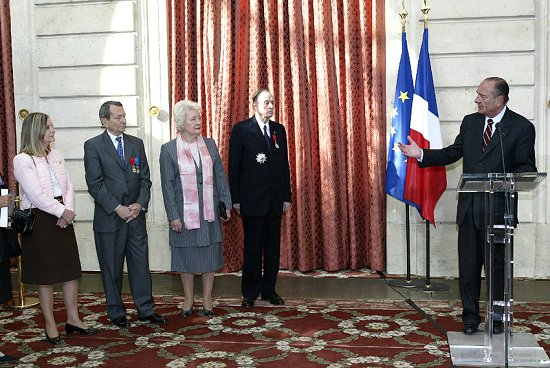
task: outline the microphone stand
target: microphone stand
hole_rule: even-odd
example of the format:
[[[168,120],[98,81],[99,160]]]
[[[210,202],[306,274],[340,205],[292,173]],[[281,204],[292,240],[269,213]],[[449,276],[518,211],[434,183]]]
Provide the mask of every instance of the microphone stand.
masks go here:
[[[503,136],[501,127],[497,125],[497,129],[499,133],[501,157],[503,169],[504,199],[505,210],[504,215],[504,250],[505,253],[504,258],[504,300],[502,320],[504,328],[504,358],[505,366],[508,367],[509,359],[509,352],[512,342],[512,329],[513,325],[512,314],[510,311],[513,300],[513,291],[512,287],[513,279],[513,254],[511,233],[515,225],[515,190],[513,190],[514,182],[512,177],[508,178],[506,171],[503,144]]]

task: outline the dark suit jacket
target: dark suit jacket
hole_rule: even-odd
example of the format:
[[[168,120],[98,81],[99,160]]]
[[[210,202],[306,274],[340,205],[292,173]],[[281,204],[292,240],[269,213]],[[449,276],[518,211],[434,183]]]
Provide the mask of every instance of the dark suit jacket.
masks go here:
[[[271,142],[272,146],[271,153],[254,116],[250,119],[237,123],[232,130],[229,151],[229,180],[232,200],[234,204],[239,203],[241,214],[248,216],[265,216],[270,208],[278,215],[282,215],[283,207],[283,202],[291,202],[290,175],[286,132],[284,126],[276,122],[270,121]],[[262,163],[258,162],[261,154],[266,155],[266,161]],[[276,148],[273,139],[275,133],[279,148]]]
[[[121,162],[111,139],[106,130],[104,133],[88,140],[84,145],[84,153],[85,175],[89,193],[94,198],[95,204],[93,228],[95,232],[113,232],[121,228],[124,222],[115,212],[115,208],[120,204],[128,206],[133,203],[140,203],[145,212],[149,202],[151,185],[149,168],[142,139],[127,134],[123,136],[124,143],[125,167]],[[139,172],[134,172],[130,159],[139,160]]]
[[[460,131],[453,144],[442,149],[424,150],[423,162],[419,163],[420,167],[435,166],[442,166],[450,164],[463,158],[463,173],[503,173],[503,164],[499,131],[495,131],[485,152],[482,152],[482,139],[485,120],[485,116],[479,113],[474,113],[464,117],[461,125]],[[502,133],[502,148],[504,155],[505,168],[507,173],[536,172],[534,144],[535,140],[535,130],[533,124],[525,118],[507,108],[507,109],[499,125]],[[457,223],[461,224],[472,200],[474,200],[474,213],[482,213],[484,208],[483,195],[471,193],[460,193],[457,208]],[[504,211],[504,204],[502,192],[495,199],[495,221],[501,220],[494,223],[502,223],[502,215]],[[483,217],[478,217],[476,221],[477,225],[482,224]]]

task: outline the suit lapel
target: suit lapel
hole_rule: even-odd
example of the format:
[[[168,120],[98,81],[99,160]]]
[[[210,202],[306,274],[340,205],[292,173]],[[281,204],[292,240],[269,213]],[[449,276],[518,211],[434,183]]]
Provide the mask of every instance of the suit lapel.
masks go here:
[[[500,123],[498,124],[500,125],[503,138],[503,140],[506,135],[510,134],[512,127],[510,109],[509,111],[508,107]]]
[[[474,125],[475,123],[473,137],[475,137],[475,146],[474,148],[479,151],[477,152],[483,153],[482,146],[483,142],[484,120],[484,116],[480,114],[479,114],[478,118],[475,120]]]
[[[136,151],[136,150],[130,139],[128,139],[126,134],[123,134],[124,146],[124,154],[125,166],[127,167],[129,164],[130,158],[135,157],[137,156]]]
[[[167,152],[170,159],[171,160],[175,163],[176,167],[180,168],[179,167],[177,155],[177,144],[176,140],[178,139],[176,136],[176,139],[172,140],[170,144],[167,147]]]

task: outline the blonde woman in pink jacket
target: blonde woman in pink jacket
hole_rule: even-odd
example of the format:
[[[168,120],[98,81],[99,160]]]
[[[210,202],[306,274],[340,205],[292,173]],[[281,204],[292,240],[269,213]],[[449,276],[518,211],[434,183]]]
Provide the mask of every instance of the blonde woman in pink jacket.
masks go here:
[[[14,157],[14,174],[19,183],[22,200],[21,209],[31,211],[37,219],[31,235],[21,237],[22,257],[22,281],[27,284],[38,285],[38,295],[45,322],[45,340],[54,345],[62,343],[53,314],[53,284],[63,283],[63,297],[67,313],[65,328],[66,333],[88,335],[97,333],[98,329],[86,327],[79,317],[77,304],[78,290],[78,281],[81,276],[81,267],[73,223],[75,217],[74,206],[74,192],[73,185],[68,176],[63,157],[60,152],[49,146],[56,139],[52,121],[48,115],[39,112],[29,114],[22,123],[20,154]]]

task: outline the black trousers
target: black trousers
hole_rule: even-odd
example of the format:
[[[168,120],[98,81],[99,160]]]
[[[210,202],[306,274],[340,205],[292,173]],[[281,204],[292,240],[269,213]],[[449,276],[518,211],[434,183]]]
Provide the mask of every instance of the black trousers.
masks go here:
[[[5,303],[12,299],[12,290],[10,272],[10,258],[4,257],[0,262],[0,304]]]
[[[476,225],[474,206],[470,205],[463,221],[459,226],[458,241],[459,271],[459,281],[460,293],[463,306],[462,318],[464,324],[471,324],[478,325],[481,321],[479,303],[480,298],[481,280],[481,273],[485,260],[486,232],[483,225]],[[504,292],[504,253],[505,249],[502,244],[494,244],[494,259],[492,284],[493,286],[493,300],[503,300]],[[503,308],[496,308],[494,312],[499,312]]]
[[[7,230],[0,228],[0,291],[0,304],[5,303],[12,299],[12,290],[10,270],[10,260],[8,246],[8,237]]]
[[[276,214],[270,209],[266,215],[260,217],[243,215],[242,218],[244,233],[244,254],[242,274],[242,293],[244,298],[256,299],[261,294],[262,297],[267,298],[274,296],[275,292],[275,286],[279,269],[280,253],[280,234],[281,216]]]

